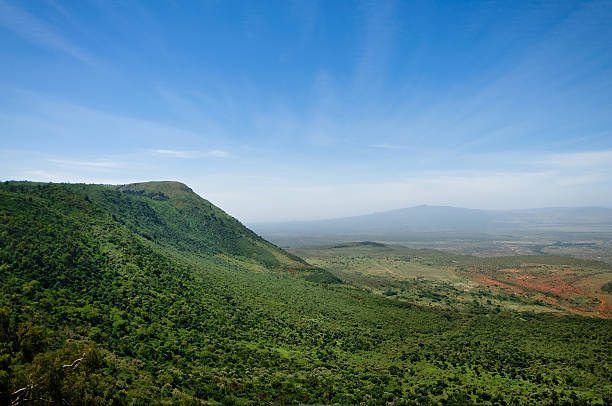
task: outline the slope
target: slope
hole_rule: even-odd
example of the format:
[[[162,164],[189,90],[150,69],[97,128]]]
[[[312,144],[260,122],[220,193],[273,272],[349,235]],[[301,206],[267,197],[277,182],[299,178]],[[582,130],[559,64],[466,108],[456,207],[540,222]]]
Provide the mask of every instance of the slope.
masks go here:
[[[196,236],[199,220],[180,199],[192,196],[178,185],[176,193],[163,185],[131,186],[123,192],[120,187],[18,183],[0,184],[0,404],[169,404],[356,403],[377,404],[452,404],[603,403],[612,389],[610,365],[612,330],[609,321],[578,317],[559,318],[525,314],[459,314],[429,310],[344,285],[312,283],[286,268],[302,262],[262,243],[278,256],[279,265],[268,266],[250,251],[260,241],[226,218],[221,219],[233,230],[217,229],[222,235]],[[236,235],[255,245],[232,245]],[[211,248],[210,252],[195,249],[199,246]],[[318,272],[306,266],[304,272]]]
[[[84,194],[96,204],[132,231],[145,238],[167,247],[172,247],[180,252],[198,255],[229,255],[236,259],[258,263],[266,267],[282,270],[294,269],[307,270],[312,268],[302,260],[289,254],[263,239],[245,227],[238,221],[196,194],[184,184],[177,182],[149,182],[118,186],[64,185],[68,190]]]

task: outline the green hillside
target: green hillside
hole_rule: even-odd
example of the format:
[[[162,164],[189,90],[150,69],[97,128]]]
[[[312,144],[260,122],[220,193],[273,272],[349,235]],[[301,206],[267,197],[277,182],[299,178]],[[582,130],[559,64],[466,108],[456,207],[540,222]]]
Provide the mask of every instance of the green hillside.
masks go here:
[[[338,282],[337,278],[270,244],[178,182],[157,182],[120,186],[49,184],[9,182],[0,185],[0,404],[194,404],[437,404],[605,404],[612,400],[612,323],[608,320],[573,316],[561,317],[513,312],[492,314],[460,313],[426,308]]]
[[[115,187],[82,185],[63,185],[71,192],[84,195],[97,206],[131,231],[164,247],[172,248],[182,253],[188,253],[196,255],[229,255],[242,260],[252,261],[267,267],[281,270],[294,269],[305,270],[312,268],[302,260],[289,254],[264,240],[238,222],[238,221],[196,194],[184,184],[177,182],[148,182]]]

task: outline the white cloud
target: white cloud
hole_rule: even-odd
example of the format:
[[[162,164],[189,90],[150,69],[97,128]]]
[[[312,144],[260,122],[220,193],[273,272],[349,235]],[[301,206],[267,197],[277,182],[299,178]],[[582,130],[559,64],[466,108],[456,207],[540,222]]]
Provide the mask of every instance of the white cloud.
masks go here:
[[[225,157],[229,156],[229,153],[227,151],[221,150],[211,150],[206,153],[210,156],[217,157]]]
[[[374,145],[370,145],[368,146],[372,148],[391,149],[401,149],[402,147],[397,145],[387,144],[375,144]]]
[[[162,149],[157,149],[150,151],[155,155],[159,155],[177,158],[195,158],[199,155],[193,151],[176,150]]]

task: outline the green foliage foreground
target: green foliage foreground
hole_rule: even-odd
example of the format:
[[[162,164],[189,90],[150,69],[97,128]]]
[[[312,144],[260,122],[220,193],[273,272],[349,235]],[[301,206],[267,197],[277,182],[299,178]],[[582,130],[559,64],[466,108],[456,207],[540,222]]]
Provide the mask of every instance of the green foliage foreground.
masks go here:
[[[16,183],[0,185],[0,404],[142,404],[259,404],[263,403],[418,404],[610,404],[612,389],[612,325],[609,320],[505,313],[489,315],[436,311],[340,284],[333,276],[313,268],[255,236],[223,212],[176,184],[148,184],[126,187]]]

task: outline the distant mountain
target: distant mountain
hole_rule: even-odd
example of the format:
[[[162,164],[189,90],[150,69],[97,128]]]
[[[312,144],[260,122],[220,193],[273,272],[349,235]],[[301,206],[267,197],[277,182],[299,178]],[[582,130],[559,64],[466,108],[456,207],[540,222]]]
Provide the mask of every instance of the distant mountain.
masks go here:
[[[400,238],[405,234],[426,233],[474,234],[493,234],[517,231],[551,230],[555,229],[564,230],[599,231],[603,230],[612,231],[612,209],[597,207],[574,207],[544,208],[517,210],[482,210],[442,206],[421,205],[416,207],[399,209],[365,215],[325,220],[275,223],[263,223],[251,225],[254,230],[269,239],[278,241],[279,237],[308,238],[323,237],[357,239],[370,238],[387,239]]]

